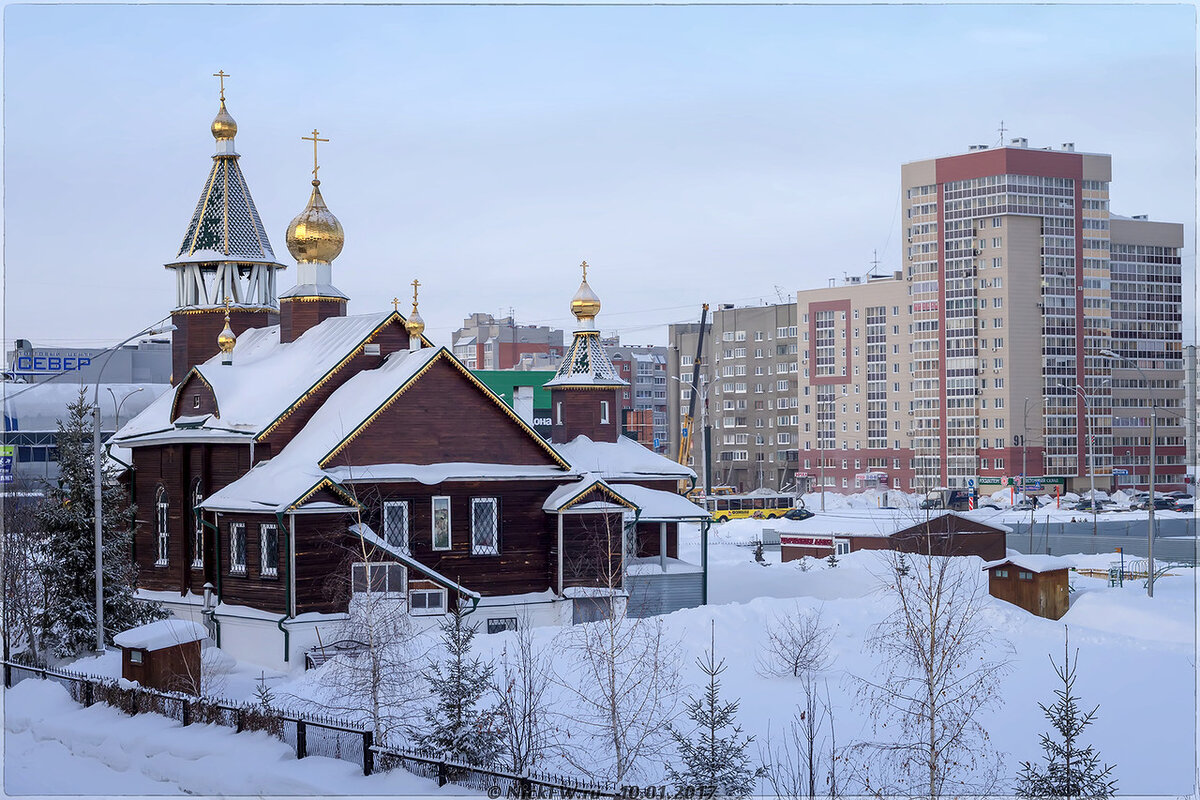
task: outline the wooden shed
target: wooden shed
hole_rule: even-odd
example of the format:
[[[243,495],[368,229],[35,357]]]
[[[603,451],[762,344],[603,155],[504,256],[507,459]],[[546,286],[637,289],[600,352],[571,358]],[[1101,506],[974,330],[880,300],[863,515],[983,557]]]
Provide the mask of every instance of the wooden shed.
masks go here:
[[[985,523],[950,511],[934,513],[917,523],[906,525],[891,532],[874,532],[856,531],[803,533],[804,523],[780,530],[781,560],[785,562],[806,556],[824,558],[835,552],[839,555],[860,550],[890,550],[912,553],[961,556],[974,555],[987,560],[1002,558],[1006,552],[1006,535],[1010,530],[1003,526]]]
[[[1060,619],[1069,609],[1069,594],[1068,581],[1070,566],[1065,560],[1044,556],[1032,557],[1016,554],[1012,554],[1002,559],[986,563],[983,569],[989,572],[989,593],[993,596],[1017,605],[1033,614],[1054,620]]]
[[[199,695],[201,671],[201,643],[207,636],[207,630],[199,623],[175,619],[167,619],[130,629],[115,636],[113,641],[122,651],[122,677],[148,687],[169,691],[181,691]]]

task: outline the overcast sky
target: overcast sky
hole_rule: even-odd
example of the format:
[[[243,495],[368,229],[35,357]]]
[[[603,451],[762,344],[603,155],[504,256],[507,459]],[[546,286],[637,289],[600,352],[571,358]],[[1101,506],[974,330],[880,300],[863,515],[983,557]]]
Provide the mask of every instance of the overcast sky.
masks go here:
[[[334,283],[351,297],[350,314],[384,310],[419,277],[428,335],[441,344],[470,312],[515,313],[519,322],[572,327],[567,308],[584,258],[603,307],[598,323],[630,343],[665,343],[665,323],[697,319],[701,302],[764,303],[869,270],[876,250],[882,271],[901,268],[900,164],[964,151],[970,143],[997,144],[999,124],[1036,147],[1074,141],[1079,150],[1113,155],[1112,211],[1186,223],[1186,340],[1194,340],[1196,20],[1191,6],[866,6],[673,7],[7,6],[4,14],[5,343],[22,336],[40,344],[110,344],[167,315],[175,302],[173,279],[161,265],[175,255],[211,164],[218,68],[227,72],[227,106],[237,122],[241,165],[277,255],[287,265],[280,291],[296,281],[283,233],[310,193],[311,144],[300,139],[315,127],[332,141],[322,147],[322,192],[346,231],[346,246],[333,267]]]

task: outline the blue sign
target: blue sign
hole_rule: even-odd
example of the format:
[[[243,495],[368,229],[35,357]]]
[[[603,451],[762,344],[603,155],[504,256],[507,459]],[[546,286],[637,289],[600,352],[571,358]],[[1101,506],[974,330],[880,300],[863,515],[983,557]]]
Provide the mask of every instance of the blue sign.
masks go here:
[[[1129,474],[1128,470],[1119,468],[1112,468],[1112,474],[1115,475],[1126,476]]]
[[[660,445],[660,439],[656,436],[653,440],[653,446],[657,449]]]
[[[91,355],[81,355],[52,356],[34,355],[20,355],[15,360],[15,371],[21,373],[56,373],[68,371],[76,371],[87,367],[91,362]]]
[[[688,430],[686,427],[682,428],[682,436],[686,437],[688,434]]]
[[[968,486],[970,487],[974,487],[975,483],[974,479],[969,479],[968,482]]]

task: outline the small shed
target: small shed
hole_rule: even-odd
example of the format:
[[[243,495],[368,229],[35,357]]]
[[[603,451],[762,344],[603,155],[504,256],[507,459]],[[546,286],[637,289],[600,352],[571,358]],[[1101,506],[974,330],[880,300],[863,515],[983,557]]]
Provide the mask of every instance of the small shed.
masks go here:
[[[785,562],[807,556],[823,559],[832,553],[841,554],[862,550],[885,550],[943,556],[978,556],[986,560],[1002,558],[1005,554],[1006,535],[1011,530],[1005,526],[982,522],[951,511],[920,514],[924,519],[915,524],[898,513],[892,523],[904,525],[893,530],[865,530],[862,521],[822,515],[802,522],[779,525],[781,560]],[[814,520],[825,524],[824,529],[814,524]]]
[[[1002,559],[985,563],[983,567],[989,574],[989,593],[993,596],[1014,604],[1036,615],[1055,620],[1060,619],[1069,609],[1069,596],[1068,581],[1070,566],[1065,560],[1046,556],[1029,556],[1018,554],[1012,554]]]
[[[113,642],[122,650],[122,677],[148,687],[169,691],[181,691],[199,695],[201,671],[201,643],[207,636],[207,629],[199,623],[175,619],[167,619],[130,629],[116,635]]]

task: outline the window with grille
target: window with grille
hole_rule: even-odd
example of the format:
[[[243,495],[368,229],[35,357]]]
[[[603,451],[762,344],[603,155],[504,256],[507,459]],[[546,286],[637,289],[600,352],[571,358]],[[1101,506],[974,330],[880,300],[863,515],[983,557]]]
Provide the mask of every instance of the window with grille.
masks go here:
[[[406,570],[403,565],[392,562],[382,562],[380,563],[355,563],[351,565],[352,593],[359,594],[368,593],[390,595],[400,598],[404,595],[406,587]]]
[[[191,503],[193,519],[193,557],[191,565],[193,569],[203,569],[203,521],[202,514],[198,507],[203,499],[201,482],[198,478],[193,484]]]
[[[260,528],[260,551],[261,559],[260,576],[265,577],[278,577],[278,527],[273,524],[262,524]]]
[[[384,538],[387,543],[405,554],[410,554],[409,533],[409,503],[405,501],[388,501],[383,504],[383,526]]]
[[[492,634],[507,631],[517,631],[517,617],[506,617],[504,618],[491,618],[487,620],[487,633]]]
[[[472,554],[494,555],[498,554],[498,503],[496,498],[472,498]]]
[[[230,573],[244,575],[246,571],[246,545],[245,524],[240,522],[231,522],[229,526],[230,540]]]
[[[168,528],[169,502],[166,490],[160,486],[157,491],[156,502],[156,518],[157,554],[155,566],[167,566],[169,562],[169,535]]]

